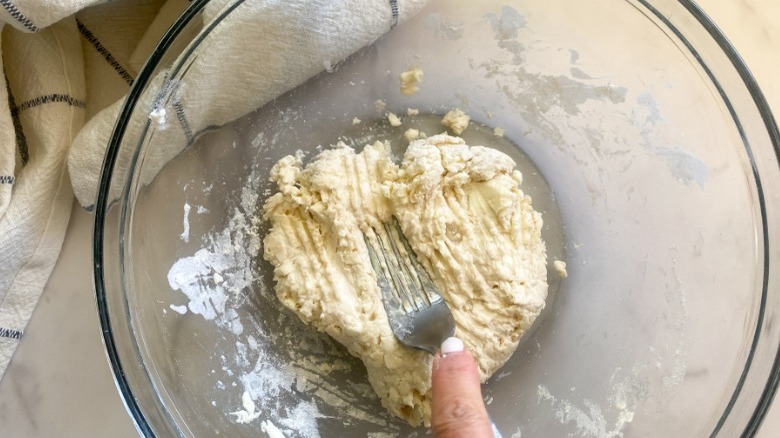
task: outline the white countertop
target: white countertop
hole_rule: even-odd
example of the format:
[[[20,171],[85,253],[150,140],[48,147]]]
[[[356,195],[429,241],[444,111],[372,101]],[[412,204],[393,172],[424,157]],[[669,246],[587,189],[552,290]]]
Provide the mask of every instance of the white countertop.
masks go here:
[[[5,375],[0,383],[0,437],[74,437],[97,436],[132,437],[137,435],[114,384],[101,339],[92,283],[91,260],[91,216],[75,205],[62,252],[53,273]],[[780,115],[780,83],[774,79],[780,67],[780,19],[780,2],[773,0],[699,0],[703,7],[737,48],[756,77],[776,115]],[[758,435],[762,438],[780,436],[780,404],[775,402]]]

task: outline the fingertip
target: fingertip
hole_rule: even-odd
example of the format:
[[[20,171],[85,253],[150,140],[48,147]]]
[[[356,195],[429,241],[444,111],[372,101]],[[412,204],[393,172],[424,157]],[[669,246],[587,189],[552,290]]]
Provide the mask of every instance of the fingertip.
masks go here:
[[[482,399],[479,372],[475,361],[469,351],[465,351],[436,356],[432,373],[432,410],[431,423],[434,436],[438,438],[473,437],[484,437],[491,436],[490,422]]]
[[[463,352],[464,350],[464,344],[462,340],[456,337],[448,337],[441,345],[440,350],[442,355],[445,356],[448,354]]]
[[[440,349],[434,357],[432,373],[432,416],[431,421],[434,434],[437,438],[470,437],[486,437],[492,434],[490,423],[481,395],[481,385],[478,367],[474,358],[465,347],[463,341],[454,337],[450,337],[443,342]]]
[[[466,349],[462,340],[455,337],[448,337],[442,344],[440,350],[434,355],[433,368],[434,374],[442,375],[440,377],[457,378],[461,378],[461,376],[468,379],[474,375],[478,375],[478,371],[476,362],[470,352]]]

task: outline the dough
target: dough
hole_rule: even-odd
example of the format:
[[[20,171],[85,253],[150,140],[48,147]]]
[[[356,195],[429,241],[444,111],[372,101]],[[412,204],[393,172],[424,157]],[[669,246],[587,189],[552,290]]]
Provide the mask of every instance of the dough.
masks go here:
[[[404,136],[405,139],[410,142],[418,138],[421,134],[419,130],[412,128],[410,128],[405,131]]]
[[[441,122],[443,125],[451,130],[456,134],[460,134],[467,128],[471,118],[460,109],[454,109],[446,113]]]
[[[560,278],[565,278],[568,276],[566,263],[564,261],[556,260],[554,261],[553,262],[553,266],[555,270],[558,274]]]
[[[408,70],[400,74],[400,92],[405,96],[409,96],[419,91],[419,87],[416,85],[423,80],[424,74],[422,70],[415,66],[411,66]]]
[[[510,157],[493,149],[466,145],[462,139],[443,134],[410,142],[400,167],[391,160],[389,144],[377,142],[358,153],[340,142],[335,148],[323,151],[304,168],[299,156],[284,156],[270,173],[279,191],[267,200],[263,210],[272,227],[264,240],[264,257],[274,265],[275,290],[280,301],[306,322],[335,338],[365,363],[369,380],[387,410],[413,424],[429,424],[431,354],[404,346],[392,335],[362,234],[371,227],[382,233],[381,223],[395,215],[410,243],[450,306],[456,321],[456,333],[476,358],[483,382],[513,354],[522,335],[527,331],[544,306],[547,293],[545,245],[541,239],[542,217],[531,207],[531,200],[520,188],[522,178]]]
[[[400,118],[395,114],[389,111],[386,115],[387,119],[389,122],[391,126],[396,127],[401,126],[402,122]]]

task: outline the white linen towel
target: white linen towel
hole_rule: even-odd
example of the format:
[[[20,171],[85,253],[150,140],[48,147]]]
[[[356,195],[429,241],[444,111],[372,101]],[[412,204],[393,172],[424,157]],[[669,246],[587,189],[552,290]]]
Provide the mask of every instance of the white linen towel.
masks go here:
[[[83,124],[85,103],[83,59],[75,20],[71,18],[42,29],[36,35],[4,31],[1,37],[4,73],[0,80],[0,106],[0,212],[0,371],[4,370],[58,256],[69,218],[73,195],[65,164],[70,143]]]
[[[209,127],[220,126],[252,111],[340,61],[376,39],[417,12],[427,0],[290,0],[286,1],[247,1],[242,3],[208,35],[201,45],[207,47],[188,65],[186,83],[167,86],[172,96],[165,107],[170,129],[156,135],[166,135],[166,141],[158,139],[157,144],[170,144],[171,150],[151,152],[158,154],[152,162],[159,167],[174,156],[198,134]],[[113,123],[122,108],[123,100],[119,99],[89,121],[73,143],[68,163],[76,196],[84,207],[90,210],[95,200],[100,167]],[[204,10],[205,22],[218,16],[226,5],[233,5],[232,1],[216,0],[209,3]],[[136,124],[128,127],[128,135],[142,130],[144,120],[138,119]],[[152,80],[162,89],[165,77],[158,77]],[[228,78],[219,72],[229,72]],[[146,158],[147,170],[151,166]],[[126,163],[116,163],[120,167]]]
[[[184,0],[121,0],[84,8],[96,2],[85,0],[0,0],[0,24],[4,75],[0,75],[0,376],[4,371],[58,256],[69,216],[74,191],[83,208],[93,207],[105,148],[125,94],[160,37],[188,3]],[[159,152],[158,167],[207,126],[227,123],[255,109],[367,45],[405,19],[415,14],[427,0],[246,0],[208,37],[217,50],[211,49],[192,66],[188,75],[197,86],[180,87],[169,104],[188,109],[176,117],[166,135],[185,138],[172,150]],[[214,0],[203,9],[206,21],[218,15],[230,0]],[[217,72],[231,70],[231,81],[224,81]]]

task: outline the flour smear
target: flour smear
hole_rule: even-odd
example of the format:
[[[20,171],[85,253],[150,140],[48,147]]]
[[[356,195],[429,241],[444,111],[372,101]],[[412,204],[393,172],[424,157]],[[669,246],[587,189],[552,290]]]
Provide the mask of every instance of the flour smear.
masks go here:
[[[213,379],[213,392],[203,395],[214,398],[210,404],[232,422],[255,430],[258,436],[320,438],[320,421],[337,418],[339,423],[387,434],[374,436],[398,436],[399,424],[383,410],[355,359],[326,336],[306,328],[292,315],[284,312],[270,287],[265,286],[260,268],[264,227],[258,208],[269,193],[267,181],[259,176],[268,174],[255,167],[245,182],[226,224],[202,235],[200,248],[175,262],[169,269],[167,277],[171,289],[186,296],[186,305],[171,305],[167,308],[186,318],[201,317],[213,324],[214,330],[223,340],[208,360],[221,370],[219,379],[210,375],[203,379]],[[189,215],[192,210],[204,215],[209,211],[186,203],[183,209],[183,230],[181,240],[185,242],[199,237],[190,235]],[[268,140],[260,135],[253,141],[261,148]]]

